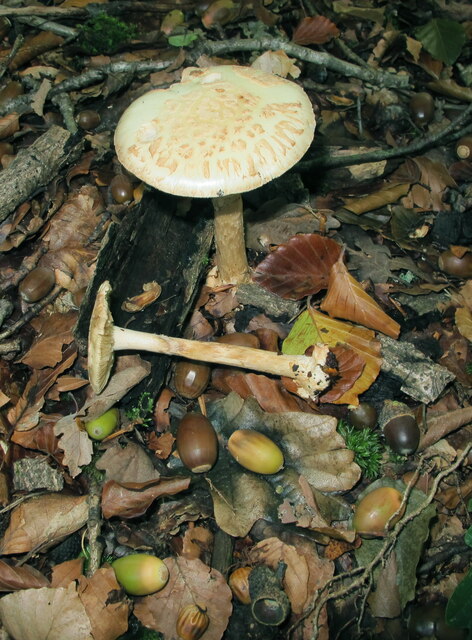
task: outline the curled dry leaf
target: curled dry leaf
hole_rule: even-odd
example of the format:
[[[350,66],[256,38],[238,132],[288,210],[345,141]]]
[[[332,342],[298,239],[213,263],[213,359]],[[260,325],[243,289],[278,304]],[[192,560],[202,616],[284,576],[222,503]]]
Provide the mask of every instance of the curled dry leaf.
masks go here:
[[[339,344],[344,344],[349,346],[361,357],[365,364],[360,376],[349,389],[338,398],[332,401],[337,404],[350,404],[355,405],[359,404],[358,396],[369,388],[379,374],[382,362],[380,343],[375,339],[375,335],[372,331],[362,327],[357,327],[345,322],[338,321],[310,308],[299,316],[289,335],[284,342],[282,349],[283,353],[294,354],[304,353],[307,348],[321,339],[326,344],[332,348]]]
[[[341,256],[341,248],[334,240],[317,234],[304,234],[295,236],[267,256],[257,267],[254,272],[253,278],[259,285],[284,298],[296,300],[318,292],[327,287],[331,268]]]
[[[340,32],[336,25],[330,20],[324,16],[319,15],[312,17],[306,17],[301,20],[295,29],[292,35],[292,41],[298,45],[323,44],[330,41],[334,37],[338,37]]]
[[[178,477],[173,478],[162,479],[145,483],[134,483],[120,484],[112,480],[106,483],[103,488],[102,495],[102,506],[103,516],[107,519],[115,516],[119,516],[123,518],[133,518],[143,515],[155,499],[162,496],[173,495],[187,489],[190,483],[190,478]]]
[[[90,578],[81,575],[78,582],[77,592],[90,620],[94,640],[114,640],[126,632],[128,628],[128,618],[130,611],[130,603],[121,591],[121,587],[116,579],[114,570],[109,566],[98,569]],[[121,599],[117,596],[121,593]]]
[[[5,555],[26,553],[39,547],[43,550],[59,542],[82,527],[87,521],[88,513],[87,496],[76,496],[61,494],[47,494],[30,498],[13,509],[9,525],[0,543],[0,553]]]
[[[180,610],[189,604],[196,604],[206,608],[210,623],[207,630],[201,637],[202,640],[220,640],[227,626],[232,610],[232,593],[223,576],[217,571],[209,567],[198,559],[187,560],[181,557],[164,559],[169,570],[170,578],[165,588],[156,593],[140,599],[135,606],[134,614],[145,626],[161,633],[168,639],[177,638],[175,629],[177,617]]]
[[[266,51],[255,59],[251,66],[265,72],[277,75],[281,77],[285,78],[289,75],[297,79],[301,72],[292,59],[282,50],[276,51]]]
[[[200,558],[204,552],[210,553],[213,541],[213,535],[209,529],[198,526],[190,526],[185,532],[183,537],[182,556],[187,559]]]
[[[67,313],[55,313],[51,315],[34,318],[31,323],[37,334],[33,344],[20,361],[34,369],[41,369],[45,367],[53,367],[62,361],[63,353],[63,345],[70,344],[73,340],[72,329],[77,320],[77,312],[69,312]]]
[[[3,597],[0,601],[0,615],[3,625],[10,636],[16,640],[75,640],[94,640],[91,631],[91,624],[88,616],[75,588],[75,584],[71,583],[68,588],[47,588],[23,590]]]
[[[13,113],[0,118],[0,139],[8,138],[19,130],[19,117],[17,113]]]
[[[49,586],[49,582],[45,576],[36,569],[28,565],[16,566],[12,566],[0,559],[0,591],[15,591],[20,589],[39,588]]]
[[[355,350],[341,345],[331,348],[331,352],[335,355],[337,362],[338,377],[334,385],[328,392],[323,394],[319,399],[323,402],[334,403],[342,397],[346,395],[353,386],[356,381],[361,375],[365,366],[365,360]]]
[[[321,305],[321,309],[328,312],[330,316],[344,318],[381,332],[393,338],[397,338],[400,331],[400,325],[387,315],[380,307],[362,288],[360,284],[352,277],[341,259],[332,266],[330,275],[327,294]]]
[[[122,310],[132,313],[141,311],[157,300],[162,292],[162,287],[157,282],[153,281],[142,284],[143,292],[128,298],[121,305]]]

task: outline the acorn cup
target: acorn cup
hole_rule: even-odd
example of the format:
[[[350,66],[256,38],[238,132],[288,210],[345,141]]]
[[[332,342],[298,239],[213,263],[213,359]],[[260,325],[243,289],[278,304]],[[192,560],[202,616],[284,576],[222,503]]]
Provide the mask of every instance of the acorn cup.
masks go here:
[[[394,452],[403,455],[409,455],[415,452],[418,446],[421,434],[413,411],[404,403],[390,400],[386,400],[381,411],[379,418],[379,424],[382,430],[388,445]]]
[[[263,565],[253,568],[249,576],[249,589],[251,600],[251,612],[256,621],[263,625],[272,626],[277,626],[282,624],[287,617],[290,611],[290,605],[289,600],[286,594],[283,590],[281,584],[286,567],[285,563],[280,562],[275,572],[268,567]]]

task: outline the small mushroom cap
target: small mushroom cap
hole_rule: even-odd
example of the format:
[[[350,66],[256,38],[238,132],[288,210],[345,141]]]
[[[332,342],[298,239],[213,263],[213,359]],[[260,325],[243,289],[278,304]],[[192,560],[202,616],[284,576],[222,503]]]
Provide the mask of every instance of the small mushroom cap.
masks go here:
[[[88,342],[88,372],[90,384],[96,394],[101,393],[108,381],[114,359],[114,353],[113,349],[114,345],[113,333],[114,323],[108,304],[108,300],[111,290],[111,286],[108,281],[104,281],[100,286],[92,313],[90,323]]]
[[[131,104],[120,119],[115,134],[115,147],[118,158],[125,167],[143,181],[165,192],[188,197],[215,197],[248,191],[256,188],[283,174],[303,156],[312,142],[315,126],[315,120],[310,100],[301,87],[292,82],[262,71],[248,67],[225,65],[201,69],[188,67],[183,73],[181,81],[164,90],[154,90],[144,95]]]

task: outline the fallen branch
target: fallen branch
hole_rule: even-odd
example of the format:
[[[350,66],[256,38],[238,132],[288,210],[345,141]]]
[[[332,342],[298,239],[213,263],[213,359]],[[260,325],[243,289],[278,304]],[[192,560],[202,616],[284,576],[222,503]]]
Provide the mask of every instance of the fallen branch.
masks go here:
[[[348,77],[354,77],[376,86],[396,88],[407,88],[410,78],[406,75],[399,75],[387,72],[382,72],[375,69],[362,67],[342,60],[324,52],[315,51],[306,47],[295,44],[282,38],[265,36],[257,39],[235,39],[220,41],[213,41],[205,40],[199,42],[191,53],[193,59],[196,60],[200,55],[205,54],[214,56],[232,52],[241,51],[282,50],[289,55],[300,60],[320,66],[332,71]]]
[[[309,616],[313,613],[313,625],[312,640],[317,640],[319,633],[318,618],[323,608],[328,601],[344,597],[352,591],[361,588],[370,578],[375,567],[386,560],[387,556],[393,549],[400,533],[408,523],[424,512],[434,498],[442,480],[453,472],[464,462],[472,448],[472,443],[469,443],[452,464],[440,472],[434,479],[431,490],[421,504],[409,514],[402,517],[393,528],[386,538],[381,548],[369,564],[335,576],[325,584],[323,588],[318,591],[311,606],[289,631],[290,632]],[[414,476],[406,489],[399,511],[401,510],[416,481]],[[353,579],[349,584],[342,586],[335,590],[330,591],[336,582]]]

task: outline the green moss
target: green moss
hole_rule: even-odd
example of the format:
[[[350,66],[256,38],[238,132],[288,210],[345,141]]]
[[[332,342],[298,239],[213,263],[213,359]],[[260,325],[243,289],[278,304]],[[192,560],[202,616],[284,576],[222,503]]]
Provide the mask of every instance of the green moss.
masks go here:
[[[380,467],[383,451],[383,447],[381,443],[379,434],[371,429],[367,428],[358,430],[342,421],[339,421],[337,430],[344,439],[347,447],[353,451],[355,455],[354,460],[359,466],[366,477],[370,479],[376,479],[380,474]]]
[[[136,28],[132,25],[128,25],[117,18],[110,16],[105,12],[101,12],[88,20],[81,28],[78,41],[85,53],[94,55],[101,54],[110,54],[115,52],[122,44],[127,42],[136,36]]]

